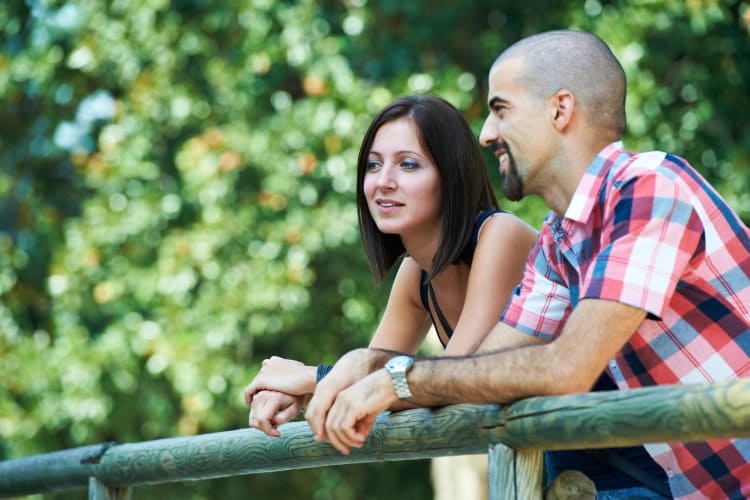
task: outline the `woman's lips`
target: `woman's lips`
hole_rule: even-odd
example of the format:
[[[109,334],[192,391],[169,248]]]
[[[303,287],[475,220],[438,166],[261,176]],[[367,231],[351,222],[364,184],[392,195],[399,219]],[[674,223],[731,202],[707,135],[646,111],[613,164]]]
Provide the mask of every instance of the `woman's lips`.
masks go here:
[[[385,199],[376,199],[375,202],[381,212],[389,212],[393,211],[398,208],[404,206],[404,203],[399,202],[395,200]]]

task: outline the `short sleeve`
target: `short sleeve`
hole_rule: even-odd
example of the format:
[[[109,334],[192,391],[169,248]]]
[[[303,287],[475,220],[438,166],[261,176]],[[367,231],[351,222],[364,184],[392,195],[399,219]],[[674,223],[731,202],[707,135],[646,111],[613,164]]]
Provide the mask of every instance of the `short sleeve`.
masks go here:
[[[501,321],[525,333],[549,340],[555,338],[560,332],[571,311],[570,291],[553,267],[554,260],[549,258],[553,247],[548,243],[552,240],[548,232],[543,229],[539,239],[532,249],[525,267],[523,280],[512,296]]]

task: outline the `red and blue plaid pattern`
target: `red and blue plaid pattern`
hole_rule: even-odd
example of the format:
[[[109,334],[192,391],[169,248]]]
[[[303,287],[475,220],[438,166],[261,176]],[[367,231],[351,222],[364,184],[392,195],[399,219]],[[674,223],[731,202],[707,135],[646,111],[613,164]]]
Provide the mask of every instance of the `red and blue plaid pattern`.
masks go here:
[[[562,219],[552,211],[545,220],[539,239],[529,257],[523,281],[507,308],[502,321],[522,331],[548,339],[556,338],[575,305],[584,298],[613,300],[646,310],[648,316],[610,365],[609,371],[621,389],[665,384],[713,382],[748,376],[750,367],[750,231],[709,184],[683,159],[661,152],[635,154],[625,151],[619,141],[605,148],[590,165]],[[666,469],[674,496],[684,498],[750,498],[750,439],[647,445],[655,460]]]

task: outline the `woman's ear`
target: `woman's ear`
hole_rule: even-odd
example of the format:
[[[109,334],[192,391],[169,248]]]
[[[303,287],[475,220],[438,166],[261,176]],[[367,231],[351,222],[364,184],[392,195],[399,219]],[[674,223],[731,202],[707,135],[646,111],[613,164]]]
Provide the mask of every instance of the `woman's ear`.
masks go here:
[[[550,99],[551,120],[554,127],[560,131],[564,130],[571,122],[575,108],[576,103],[574,95],[569,91],[564,88],[553,95]]]

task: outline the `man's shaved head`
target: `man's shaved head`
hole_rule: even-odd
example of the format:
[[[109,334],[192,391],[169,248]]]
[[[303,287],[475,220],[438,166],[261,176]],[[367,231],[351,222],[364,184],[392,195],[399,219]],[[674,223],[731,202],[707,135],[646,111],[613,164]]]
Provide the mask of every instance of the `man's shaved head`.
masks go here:
[[[564,88],[572,93],[588,121],[596,126],[610,130],[618,139],[626,127],[625,109],[626,77],[622,67],[610,49],[600,38],[588,33],[570,30],[562,30],[542,33],[522,39],[505,50],[493,64],[493,68],[503,61],[517,57],[523,62],[519,83],[525,87],[530,94],[541,99],[547,99]]]

